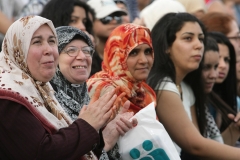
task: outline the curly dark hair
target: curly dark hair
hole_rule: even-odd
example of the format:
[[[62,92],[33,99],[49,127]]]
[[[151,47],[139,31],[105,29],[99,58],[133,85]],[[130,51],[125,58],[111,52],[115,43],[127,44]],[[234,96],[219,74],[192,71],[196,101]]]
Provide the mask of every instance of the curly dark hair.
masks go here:
[[[86,30],[88,33],[93,34],[93,25],[90,19],[89,18],[88,13],[92,14],[93,19],[95,19],[95,14],[94,12],[87,3],[79,0],[52,0],[48,2],[43,9],[43,10],[40,15],[41,16],[51,20],[53,23],[55,27],[64,26],[68,26],[71,21],[71,14],[72,14],[74,10],[74,6],[78,6],[83,8],[85,11],[87,20],[85,24]]]

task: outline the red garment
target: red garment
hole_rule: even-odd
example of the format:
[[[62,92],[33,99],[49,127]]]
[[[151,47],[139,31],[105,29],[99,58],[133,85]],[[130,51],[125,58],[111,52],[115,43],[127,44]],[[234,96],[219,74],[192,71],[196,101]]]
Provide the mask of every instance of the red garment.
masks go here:
[[[76,120],[75,122],[68,127],[60,129],[59,131],[53,134],[46,129],[46,125],[44,126],[41,120],[23,105],[25,103],[19,99],[14,100],[0,99],[0,155],[1,159],[18,159],[31,160],[35,159],[48,160],[48,159],[55,160],[65,159],[72,160],[80,159],[84,154],[88,152],[95,147],[97,143],[100,143],[98,134],[94,128],[85,121],[81,119]],[[97,156],[100,156],[104,145],[105,144],[100,144],[96,150]]]
[[[156,102],[156,96],[154,91],[143,81],[136,81],[133,77],[128,69],[126,62],[129,54],[134,48],[141,44],[148,44],[152,49],[152,43],[149,29],[145,27],[133,24],[124,24],[119,26],[115,29],[113,31],[109,37],[106,43],[104,51],[104,59],[102,65],[102,71],[95,73],[89,80],[88,78],[87,82],[90,98],[95,94],[96,89],[101,89],[101,95],[105,93],[109,87],[114,87],[120,86],[121,92],[125,92],[127,94],[123,99],[123,104],[126,100],[130,100],[131,103],[129,111],[137,112],[152,102]]]

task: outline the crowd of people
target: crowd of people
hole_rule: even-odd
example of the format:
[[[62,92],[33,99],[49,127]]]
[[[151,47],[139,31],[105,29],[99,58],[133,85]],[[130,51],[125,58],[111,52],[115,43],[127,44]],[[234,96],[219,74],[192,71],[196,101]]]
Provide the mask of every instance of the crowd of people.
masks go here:
[[[175,146],[181,160],[213,159],[224,160],[228,159],[239,160],[240,154],[240,38],[238,9],[240,5],[240,0],[89,0],[38,0],[6,1],[0,0],[0,33],[2,33],[2,43],[0,57],[0,159],[67,159],[118,160],[122,159],[118,144],[119,137],[124,136],[138,125],[138,120],[133,116],[154,101],[157,119],[165,128]],[[13,3],[11,10],[6,9],[8,3]]]

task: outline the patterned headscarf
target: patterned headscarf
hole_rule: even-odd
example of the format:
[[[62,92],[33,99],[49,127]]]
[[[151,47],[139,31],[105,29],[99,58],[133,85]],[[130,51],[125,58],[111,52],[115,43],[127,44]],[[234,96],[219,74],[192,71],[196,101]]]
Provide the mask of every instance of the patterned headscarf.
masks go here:
[[[101,95],[108,91],[109,88],[114,88],[120,85],[120,91],[126,93],[126,95],[123,99],[123,102],[130,99],[131,105],[129,111],[134,111],[134,113],[138,112],[138,111],[152,102],[156,100],[156,96],[154,91],[143,81],[140,82],[135,80],[128,69],[127,63],[126,63],[129,53],[136,47],[141,44],[147,44],[152,48],[152,43],[149,29],[145,27],[133,24],[124,24],[119,26],[115,29],[113,31],[109,37],[106,43],[104,51],[104,59],[102,65],[102,70],[91,77],[87,82],[90,97],[94,95],[96,89],[101,89]]]
[[[54,26],[50,20],[37,16],[29,16],[20,19],[16,21],[11,25],[6,34],[3,42],[2,49],[3,49],[0,55],[0,99],[8,99],[16,102],[22,104],[28,108],[32,114],[40,120],[43,125],[50,133],[54,133],[60,128],[68,126],[72,121],[63,110],[55,98],[53,94],[53,90],[49,82],[45,83],[35,80],[32,76],[27,65],[27,60],[28,52],[31,40],[34,33],[38,28],[44,24],[47,24],[51,29],[55,36],[57,37]]]
[[[64,76],[61,72],[59,68],[57,68],[57,70],[56,74],[52,80],[51,79],[51,84],[53,87],[55,91],[55,95],[58,101],[64,109],[72,119],[72,120],[76,120],[79,114],[80,110],[83,106],[88,104],[90,99],[88,93],[86,82],[82,84],[71,84]],[[63,49],[64,49],[66,45],[67,45],[77,36],[91,47],[93,48],[93,45],[91,39],[82,31],[76,28],[69,26],[63,26],[56,28],[56,30],[58,38],[58,49],[60,54]]]

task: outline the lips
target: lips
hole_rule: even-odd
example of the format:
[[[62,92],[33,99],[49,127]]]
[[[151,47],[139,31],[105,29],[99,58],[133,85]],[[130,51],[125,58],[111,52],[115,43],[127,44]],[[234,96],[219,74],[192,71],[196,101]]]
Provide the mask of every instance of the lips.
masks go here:
[[[197,59],[201,59],[202,57],[202,55],[194,55],[193,57]]]
[[[224,78],[225,77],[225,73],[220,72],[218,75],[219,78]]]
[[[42,64],[54,63],[54,61],[45,61],[47,62],[43,62]]]

